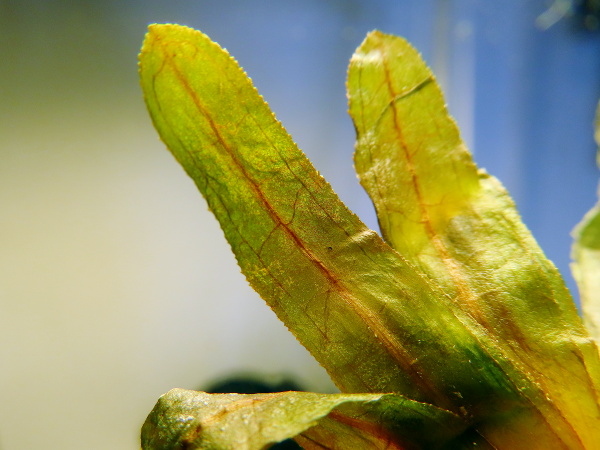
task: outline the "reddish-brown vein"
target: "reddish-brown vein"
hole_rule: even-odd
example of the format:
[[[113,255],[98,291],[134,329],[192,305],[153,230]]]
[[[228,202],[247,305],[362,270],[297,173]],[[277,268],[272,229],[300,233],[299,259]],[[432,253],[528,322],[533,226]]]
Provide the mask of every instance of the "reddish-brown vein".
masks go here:
[[[375,439],[385,445],[384,449],[398,450],[402,450],[404,447],[394,442],[393,437],[380,425],[375,423],[362,420],[345,415],[334,409],[327,417],[342,424],[346,425],[355,430],[359,430],[369,436]]]
[[[384,57],[382,60],[384,70],[385,80],[391,100],[389,106],[391,110],[393,120],[394,130],[399,142],[399,146],[404,156],[421,217],[421,222],[428,237],[447,269],[454,282],[459,298],[464,301],[468,311],[476,317],[480,316],[477,306],[476,299],[468,286],[457,265],[457,264],[451,256],[442,239],[434,228],[422,191],[417,171],[416,164],[405,140],[397,109],[396,102],[398,98],[398,94],[394,89],[392,77],[386,60]]]

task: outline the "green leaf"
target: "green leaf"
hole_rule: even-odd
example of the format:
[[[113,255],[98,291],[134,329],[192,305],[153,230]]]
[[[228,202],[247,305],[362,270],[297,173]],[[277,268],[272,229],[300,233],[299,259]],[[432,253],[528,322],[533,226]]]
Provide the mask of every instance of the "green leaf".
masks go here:
[[[576,228],[573,233],[575,240],[572,253],[573,262],[571,268],[579,289],[584,321],[589,331],[596,340],[600,340],[600,202],[588,212],[581,222]],[[596,142],[600,145],[600,102],[596,112],[595,135]]]
[[[285,439],[297,437],[308,448],[315,445],[319,448],[398,448],[388,446],[399,439],[391,433],[402,432],[405,436],[403,445],[412,445],[424,435],[428,443],[444,442],[464,431],[464,423],[460,418],[446,411],[392,394],[320,394],[304,392],[288,392],[268,394],[211,394],[180,389],[173,389],[161,397],[147,419],[142,429],[142,448],[162,450],[179,449],[231,449],[242,450],[261,449]],[[387,428],[383,426],[392,416],[395,422]]]

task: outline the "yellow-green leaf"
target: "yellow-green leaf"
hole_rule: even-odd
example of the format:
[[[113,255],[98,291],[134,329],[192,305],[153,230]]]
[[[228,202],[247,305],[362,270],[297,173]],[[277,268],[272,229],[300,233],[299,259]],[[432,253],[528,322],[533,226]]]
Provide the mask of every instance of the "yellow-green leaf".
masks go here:
[[[491,414],[496,403],[513,403],[518,397],[513,386],[482,344],[487,338],[467,326],[468,316],[458,317],[449,298],[406,262],[347,209],[286,133],[235,61],[205,35],[189,28],[171,25],[155,25],[150,28],[140,56],[141,81],[149,111],[163,140],[198,186],[218,219],[244,273],[249,281],[288,327],[328,371],[343,392],[400,392],[414,399],[457,411],[461,406],[482,403]],[[441,358],[445,361],[444,371],[438,370]]]
[[[497,180],[476,168],[453,120],[447,113],[443,97],[433,75],[420,56],[404,39],[373,31],[352,57],[348,78],[350,110],[357,132],[355,163],[361,182],[374,202],[382,232],[387,242],[441,286],[457,307],[478,322],[497,343],[504,353],[535,384],[542,387],[556,410],[543,413],[548,422],[557,426],[562,421],[575,430],[582,442],[600,442],[598,395],[600,372],[596,346],[583,327],[571,297],[555,267],[546,258],[522,223],[510,198]]]
[[[208,449],[226,449],[245,450],[262,449],[288,438],[298,437],[308,447],[312,445],[329,448],[363,448],[382,449],[401,448],[396,446],[399,441],[414,448],[415,443],[425,438],[424,442],[438,445],[455,437],[464,430],[464,423],[459,417],[433,406],[415,402],[394,394],[322,394],[303,392],[289,392],[266,394],[211,394],[180,389],[173,389],[161,397],[147,419],[142,429],[142,446],[143,450]],[[399,431],[405,436],[401,441],[396,437]],[[395,423],[388,424],[392,416]]]
[[[598,204],[588,212],[582,221],[573,232],[575,239],[572,253],[573,261],[571,268],[578,285],[584,321],[589,331],[596,340],[600,340],[600,204]],[[600,102],[596,111],[595,129],[595,140],[600,146]]]

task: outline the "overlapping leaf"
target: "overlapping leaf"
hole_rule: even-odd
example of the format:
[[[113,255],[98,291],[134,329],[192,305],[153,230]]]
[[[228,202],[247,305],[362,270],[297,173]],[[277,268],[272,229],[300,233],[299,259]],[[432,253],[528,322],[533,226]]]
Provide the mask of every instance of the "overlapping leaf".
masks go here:
[[[215,449],[258,450],[288,438],[297,437],[308,449],[312,445],[323,448],[319,442],[326,443],[328,448],[361,448],[384,449],[401,448],[396,446],[398,442],[411,447],[420,442],[435,444],[446,441],[458,435],[464,428],[464,423],[459,417],[433,406],[415,402],[394,394],[321,394],[302,392],[288,392],[268,394],[214,394],[178,389],[174,389],[161,397],[142,428],[142,449]],[[400,441],[399,432],[403,435]]]
[[[141,81],[150,114],[163,140],[200,189],[218,220],[247,279],[286,325],[328,371],[343,392],[395,392],[449,411],[447,418],[459,416],[467,431],[454,442],[476,442],[502,448],[530,448],[531,441],[543,448],[582,448],[598,439],[598,409],[596,391],[598,380],[598,354],[582,327],[556,269],[544,257],[519,220],[510,199],[494,179],[477,172],[445,110],[439,89],[423,62],[405,42],[376,32],[370,35],[354,56],[349,75],[351,109],[359,136],[356,160],[361,179],[376,204],[384,236],[393,249],[349,212],[279,124],[236,62],[204,34],[178,25],[151,26],[140,56]],[[329,417],[303,439],[329,439],[342,425]],[[407,430],[394,432],[391,419],[383,426],[396,445]],[[390,407],[388,413],[401,423],[402,408]],[[435,429],[426,427],[420,434],[424,441]]]
[[[457,307],[466,312],[494,337],[507,356],[525,371],[532,380],[542,386],[564,418],[589,442],[600,439],[597,433],[599,415],[597,391],[600,380],[597,350],[582,326],[572,299],[555,267],[545,257],[521,221],[510,198],[497,180],[475,167],[453,120],[447,114],[442,95],[431,72],[414,49],[403,39],[375,32],[370,34],[355,54],[350,65],[348,83],[350,110],[358,135],[355,159],[361,182],[373,199],[385,240],[436,281],[452,298]]]

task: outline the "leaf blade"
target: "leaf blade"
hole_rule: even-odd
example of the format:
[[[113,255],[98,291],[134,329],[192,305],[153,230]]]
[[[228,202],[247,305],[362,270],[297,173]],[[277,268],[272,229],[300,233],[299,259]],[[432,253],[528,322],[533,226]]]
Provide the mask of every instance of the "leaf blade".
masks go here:
[[[509,403],[516,401],[515,390],[480,342],[485,337],[473,332],[466,324],[468,317],[457,317],[445,295],[405,261],[349,211],[294,144],[234,61],[206,36],[194,30],[176,26],[152,26],[140,55],[142,85],[151,116],[162,138],[199,187],[219,221],[246,277],[282,320],[328,371],[340,389],[346,392],[400,392],[418,400],[432,402],[441,407],[457,410],[456,400],[444,385],[453,384],[459,390],[472,391],[472,398],[460,401],[491,404],[490,398]],[[440,355],[449,355],[446,374],[435,374]],[[478,389],[472,390],[473,379],[481,380]],[[472,359],[474,366],[463,364]]]
[[[438,283],[454,300],[455,306],[475,319],[494,338],[505,355],[553,400],[544,407],[545,398],[530,398],[545,417],[566,435],[571,434],[573,445],[581,445],[578,435],[585,441],[594,442],[599,436],[589,432],[599,417],[598,392],[600,385],[600,365],[595,344],[582,326],[571,298],[556,268],[545,257],[522,223],[510,198],[497,180],[476,168],[458,132],[456,125],[446,110],[442,94],[431,72],[414,49],[403,39],[372,32],[358,49],[351,62],[348,79],[350,110],[358,133],[355,163],[361,182],[375,203],[384,238],[397,250]],[[585,399],[584,408],[572,398]],[[574,378],[582,381],[575,385],[568,381]]]

